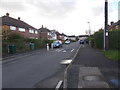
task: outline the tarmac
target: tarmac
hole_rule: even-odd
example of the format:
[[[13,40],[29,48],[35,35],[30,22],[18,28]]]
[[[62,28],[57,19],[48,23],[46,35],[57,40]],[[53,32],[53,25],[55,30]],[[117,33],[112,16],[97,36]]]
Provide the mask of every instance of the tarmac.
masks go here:
[[[120,87],[120,83],[119,79],[118,74],[120,74],[120,71],[118,67],[119,65],[119,63],[115,61],[109,59],[104,56],[100,51],[100,50],[95,49],[91,48],[92,47],[87,44],[83,44],[85,45],[81,45],[81,46],[78,50],[74,58],[72,59],[74,59],[71,63],[71,64],[66,67],[67,66],[63,66],[56,74],[52,76],[47,79],[46,79],[41,82],[39,82],[36,84],[35,85],[36,88],[55,88],[57,84],[56,82],[59,82],[61,79],[63,82],[63,88],[118,88]],[[27,53],[23,53],[14,55],[5,56],[7,57],[2,59],[4,59],[4,62],[2,63],[9,62],[9,61],[7,61],[8,57],[10,61],[16,59],[14,58],[22,57],[20,56],[25,57],[29,55],[31,55],[38,52],[40,52],[43,50],[37,50],[30,52],[26,54]],[[50,86],[47,86],[48,85]]]

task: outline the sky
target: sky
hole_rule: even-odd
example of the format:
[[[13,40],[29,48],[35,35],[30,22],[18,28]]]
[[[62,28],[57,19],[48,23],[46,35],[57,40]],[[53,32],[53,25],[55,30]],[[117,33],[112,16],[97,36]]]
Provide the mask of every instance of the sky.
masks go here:
[[[102,28],[104,28],[104,4],[105,0],[0,0],[0,17],[5,15],[7,12],[11,15],[9,16],[17,19],[19,16],[21,19],[21,20],[38,29],[41,28],[42,24],[45,28],[46,27],[51,30],[56,30],[60,32],[60,33],[64,33],[68,35],[84,35],[86,34],[86,30],[89,30],[89,24],[90,26],[90,30],[93,32],[97,31]],[[117,22],[118,20],[118,3],[120,0],[108,0],[108,23],[110,24],[111,21]],[[89,22],[91,23],[86,23]]]

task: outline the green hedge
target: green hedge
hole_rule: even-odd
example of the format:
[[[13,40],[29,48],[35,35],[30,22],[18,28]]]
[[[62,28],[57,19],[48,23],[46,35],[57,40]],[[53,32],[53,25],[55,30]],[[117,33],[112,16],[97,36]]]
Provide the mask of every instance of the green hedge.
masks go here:
[[[34,43],[35,47],[35,49],[41,48],[45,47],[47,43],[49,44],[53,42],[52,40],[44,39],[34,39],[24,38],[18,34],[14,33],[12,34],[11,34],[7,40],[3,40],[3,41],[2,45],[3,43],[2,47],[3,51],[2,49],[3,54],[8,52],[8,46],[11,45],[16,45],[16,50],[17,52],[21,52],[30,50],[30,43]]]
[[[113,31],[109,31],[108,41],[108,45],[109,49],[118,50],[120,46],[120,38],[119,40],[120,36],[120,30],[115,30]],[[101,30],[97,32],[91,37],[91,46],[99,49],[103,49],[103,30]]]
[[[108,40],[109,45],[109,49],[117,49],[118,50],[120,46],[120,30],[113,30],[115,31],[110,31],[109,34],[109,38],[108,36],[109,42]]]

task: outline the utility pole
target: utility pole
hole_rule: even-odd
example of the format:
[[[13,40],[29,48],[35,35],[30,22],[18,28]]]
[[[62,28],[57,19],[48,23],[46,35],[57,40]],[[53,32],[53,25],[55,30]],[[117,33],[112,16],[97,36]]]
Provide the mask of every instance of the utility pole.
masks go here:
[[[104,34],[104,50],[108,50],[108,0],[105,0],[105,21]]]

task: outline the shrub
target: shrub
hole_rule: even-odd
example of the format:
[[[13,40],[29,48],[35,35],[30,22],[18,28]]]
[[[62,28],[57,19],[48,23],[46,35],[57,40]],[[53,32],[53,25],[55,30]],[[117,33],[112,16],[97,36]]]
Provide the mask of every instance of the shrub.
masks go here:
[[[109,38],[108,36],[109,42],[108,41],[109,44],[109,49],[119,49],[120,45],[120,36],[119,36],[120,34],[120,30],[113,30],[115,31],[110,31],[109,34]]]
[[[120,39],[119,33],[120,35],[120,30],[115,30],[113,31],[109,31],[108,42],[108,47],[109,49],[118,50],[120,45],[120,41],[119,37]],[[97,32],[90,38],[91,42],[91,46],[94,47],[101,49],[103,49],[103,30],[101,30]]]

